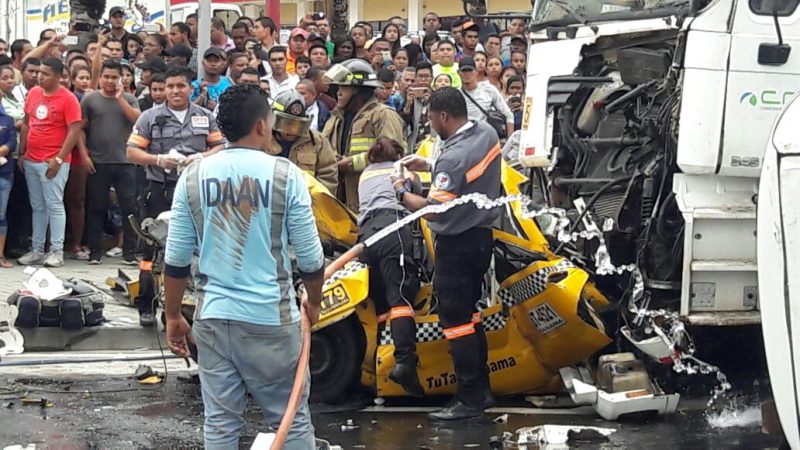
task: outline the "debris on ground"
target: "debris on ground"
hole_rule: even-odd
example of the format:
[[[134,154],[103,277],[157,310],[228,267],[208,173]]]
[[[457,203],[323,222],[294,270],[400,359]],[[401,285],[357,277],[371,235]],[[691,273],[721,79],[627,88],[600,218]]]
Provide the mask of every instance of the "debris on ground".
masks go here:
[[[140,381],[155,375],[155,372],[150,365],[144,365],[140,364],[135,370],[134,374],[134,378]]]
[[[140,384],[149,385],[158,384],[163,383],[164,377],[155,371],[151,366],[147,365],[139,365],[136,369],[134,373],[134,377]]]
[[[559,425],[543,425],[539,426],[522,428],[516,431],[519,436],[517,444],[520,445],[520,450],[528,450],[528,445],[537,446],[543,446],[549,444],[563,444],[581,442],[603,442],[608,440],[608,436],[616,432],[616,429],[609,428],[581,426]]]
[[[506,424],[508,421],[509,415],[507,414],[502,414],[494,419],[493,422],[493,423],[498,424]]]
[[[138,380],[139,384],[148,385],[153,385],[162,383],[164,378],[160,375],[156,374],[141,380]]]
[[[359,428],[359,426],[354,424],[354,423],[353,419],[347,419],[345,424],[341,425],[341,431],[351,431]]]
[[[21,401],[23,405],[34,406],[39,406],[42,408],[52,408],[55,404],[43,397],[41,398],[23,398]]]

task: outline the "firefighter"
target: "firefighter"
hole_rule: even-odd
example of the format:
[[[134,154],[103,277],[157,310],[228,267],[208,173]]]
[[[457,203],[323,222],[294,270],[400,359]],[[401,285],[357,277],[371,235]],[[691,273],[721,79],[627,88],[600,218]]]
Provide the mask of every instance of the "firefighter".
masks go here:
[[[417,264],[413,257],[413,238],[409,224],[378,242],[365,250],[364,258],[370,267],[370,296],[376,303],[377,312],[382,315],[387,312],[392,339],[395,347],[394,354],[396,363],[389,376],[391,380],[402,386],[409,395],[420,397],[425,395],[417,374],[416,327],[413,303],[420,288]],[[403,156],[404,148],[399,142],[386,138],[379,138],[367,153],[369,165],[361,174],[358,189],[360,211],[358,220],[360,241],[364,241],[409,213],[407,209],[397,201],[390,176],[394,172],[393,164]],[[420,179],[414,178],[406,184],[412,191],[422,193]]]
[[[189,97],[192,91],[193,73],[186,67],[173,67],[166,72],[166,102],[143,113],[138,119],[128,140],[126,152],[129,162],[145,166],[147,185],[145,192],[145,216],[154,218],[171,208],[173,194],[178,178],[178,166],[190,160],[199,159],[221,150],[226,142],[218,128],[216,120],[211,112],[190,102]],[[151,326],[155,324],[154,311],[155,287],[152,274],[152,262],[156,251],[150,246],[140,264],[140,293],[136,301],[142,326]]]
[[[300,93],[294,90],[288,90],[279,94],[272,103],[272,109],[275,116],[275,123],[273,127],[273,139],[270,146],[270,153],[286,158],[313,176],[335,196],[338,185],[338,172],[335,154],[329,142],[318,132],[309,129],[311,119],[307,116],[305,99]]]
[[[340,179],[338,197],[353,211],[358,212],[358,182],[360,174],[367,166],[367,152],[379,137],[385,137],[403,143],[403,124],[399,115],[389,107],[379,102],[375,96],[375,91],[380,85],[372,68],[368,63],[360,59],[352,59],[333,65],[324,75],[326,82],[338,86],[337,97],[338,101],[336,110],[326,124],[323,133],[330,142],[337,156]]]
[[[439,303],[439,317],[446,338],[449,342],[457,380],[457,391],[455,401],[441,411],[431,413],[429,417],[436,421],[453,421],[483,417],[483,410],[495,404],[491,393],[487,363],[488,350],[485,334],[476,305],[482,294],[482,283],[491,260],[493,240],[491,226],[500,213],[498,209],[479,209],[473,204],[465,204],[429,218],[429,228],[436,234],[435,248],[436,252],[434,287]],[[501,189],[501,162],[499,141],[495,130],[484,122],[468,121],[466,101],[458,89],[442,88],[431,95],[428,112],[431,125],[442,141],[441,151],[433,164],[421,157],[412,155],[403,159],[402,164],[410,170],[428,170],[433,174],[430,192],[427,198],[410,192],[404,180],[395,178],[394,186],[399,200],[412,212],[432,204],[445,204],[458,197],[473,193],[481,193],[492,199],[499,198]]]

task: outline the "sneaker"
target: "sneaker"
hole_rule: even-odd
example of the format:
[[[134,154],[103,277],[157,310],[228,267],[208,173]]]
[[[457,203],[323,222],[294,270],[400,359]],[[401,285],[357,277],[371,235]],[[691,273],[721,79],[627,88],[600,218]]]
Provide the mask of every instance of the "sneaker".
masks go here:
[[[44,261],[44,267],[60,267],[64,265],[63,251],[54,251],[49,253]]]
[[[32,265],[39,265],[43,263],[45,259],[46,255],[44,253],[40,252],[34,250],[24,255],[18,259],[18,263],[25,266]]]
[[[119,247],[114,247],[106,252],[105,254],[107,257],[116,258],[121,257],[123,254],[123,250]]]
[[[100,258],[94,257],[93,257],[89,259],[88,264],[89,265],[99,265],[102,263]]]
[[[73,258],[77,260],[86,261],[90,259],[90,252],[86,250],[82,249],[77,252],[73,252]]]
[[[139,320],[140,326],[145,327],[155,326],[155,318],[154,313],[150,312],[140,312]]]
[[[132,266],[136,266],[140,265],[138,260],[135,256],[131,255],[123,258],[122,264]]]

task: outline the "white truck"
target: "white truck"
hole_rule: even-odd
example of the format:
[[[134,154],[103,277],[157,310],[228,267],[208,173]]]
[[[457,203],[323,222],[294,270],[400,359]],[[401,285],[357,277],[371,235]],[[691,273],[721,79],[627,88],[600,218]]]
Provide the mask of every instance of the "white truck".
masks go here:
[[[636,264],[643,276],[643,299],[651,310],[661,308],[679,313],[683,321],[696,325],[751,325],[760,322],[756,257],[756,206],[762,158],[773,122],[800,82],[800,54],[790,49],[800,43],[799,0],[539,0],[535,5],[531,22],[526,94],[518,161],[546,180],[545,199],[552,205],[574,210],[580,198],[587,208],[580,218],[592,216],[597,223],[614,224],[603,232],[613,265]],[[595,244],[588,240],[561,245],[561,249],[591,267],[597,266]],[[631,276],[605,277],[606,289],[623,298],[633,294]],[[575,231],[583,229],[577,219]]]
[[[797,123],[800,100],[794,102],[794,114],[785,113],[773,139],[771,127],[800,84],[800,30],[800,0],[537,0],[531,15],[524,114],[517,152],[519,165],[530,168],[545,204],[566,209],[571,216],[568,236],[578,232],[576,240],[561,239],[556,250],[595,273],[598,287],[621,303],[621,334],[643,353],[684,373],[717,373],[714,398],[731,386],[718,369],[693,358],[694,345],[683,324],[725,326],[762,323],[773,389],[786,435],[792,448],[800,446],[797,333],[799,308],[792,302],[794,273],[790,269],[800,261],[790,247],[799,241],[793,230],[797,223],[798,164],[790,164],[800,145]],[[589,394],[597,408],[600,396],[580,381],[586,377],[570,372],[561,374],[574,400]],[[482,0],[464,0],[466,13],[485,11]],[[759,200],[759,180],[765,197]]]

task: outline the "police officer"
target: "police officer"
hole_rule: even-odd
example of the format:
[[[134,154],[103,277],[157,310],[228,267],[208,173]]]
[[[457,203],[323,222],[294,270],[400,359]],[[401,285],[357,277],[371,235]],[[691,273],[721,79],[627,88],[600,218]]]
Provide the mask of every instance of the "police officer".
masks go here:
[[[138,119],[128,140],[126,152],[129,161],[145,166],[147,182],[144,199],[146,217],[154,217],[171,208],[173,192],[178,178],[178,165],[213,154],[224,147],[225,141],[211,112],[190,102],[192,72],[186,67],[173,67],[167,71],[166,86],[166,102],[145,112]],[[149,248],[140,264],[140,286],[137,302],[142,327],[154,325],[154,306],[155,290],[151,272],[155,249]]]
[[[451,421],[481,417],[484,409],[495,404],[490,389],[487,361],[488,352],[485,334],[475,305],[482,295],[482,283],[492,255],[492,224],[499,214],[497,209],[478,209],[474,204],[465,204],[430,218],[429,226],[436,235],[436,251],[434,287],[439,303],[439,316],[444,333],[449,342],[457,379],[456,400],[449,406],[428,416],[434,421]],[[442,204],[469,193],[481,193],[492,199],[500,197],[500,180],[501,162],[499,141],[493,128],[484,122],[467,121],[467,105],[459,90],[452,88],[444,88],[434,92],[430,98],[428,115],[432,128],[442,140],[442,149],[433,166],[426,160],[415,155],[403,159],[403,165],[412,170],[432,170],[432,187],[427,198],[411,193],[403,180],[395,180],[394,186],[399,200],[412,212],[431,204]]]
[[[359,175],[367,165],[367,152],[378,138],[385,137],[403,143],[403,123],[401,118],[392,108],[379,102],[375,96],[375,89],[381,86],[371,66],[362,59],[351,59],[339,64],[335,64],[323,75],[329,84],[338,85],[337,106],[322,132],[330,142],[339,160],[338,165],[340,176],[338,196],[353,211],[358,212],[358,185]]]
[[[306,113],[306,105],[304,97],[296,91],[288,90],[281,93],[273,100],[272,107],[276,122],[273,126],[273,138],[270,148],[270,153],[289,159],[293,163],[313,176],[329,190],[332,194],[336,195],[338,184],[338,170],[335,154],[328,140],[324,138],[322,134],[309,128],[311,120]]]
[[[387,312],[394,348],[395,365],[388,377],[393,381],[401,385],[408,394],[420,397],[425,395],[417,374],[416,325],[413,304],[419,290],[418,266],[413,257],[413,238],[409,224],[396,232],[380,240],[365,250],[364,258],[370,267],[370,297],[376,302],[376,312],[382,315]],[[380,137],[367,153],[369,165],[361,174],[358,190],[360,205],[358,223],[360,232],[359,240],[363,242],[409,213],[408,210],[397,201],[390,176],[394,171],[393,164],[403,156],[404,148],[399,142]],[[422,192],[422,186],[415,177],[408,184],[408,188],[416,192]]]

